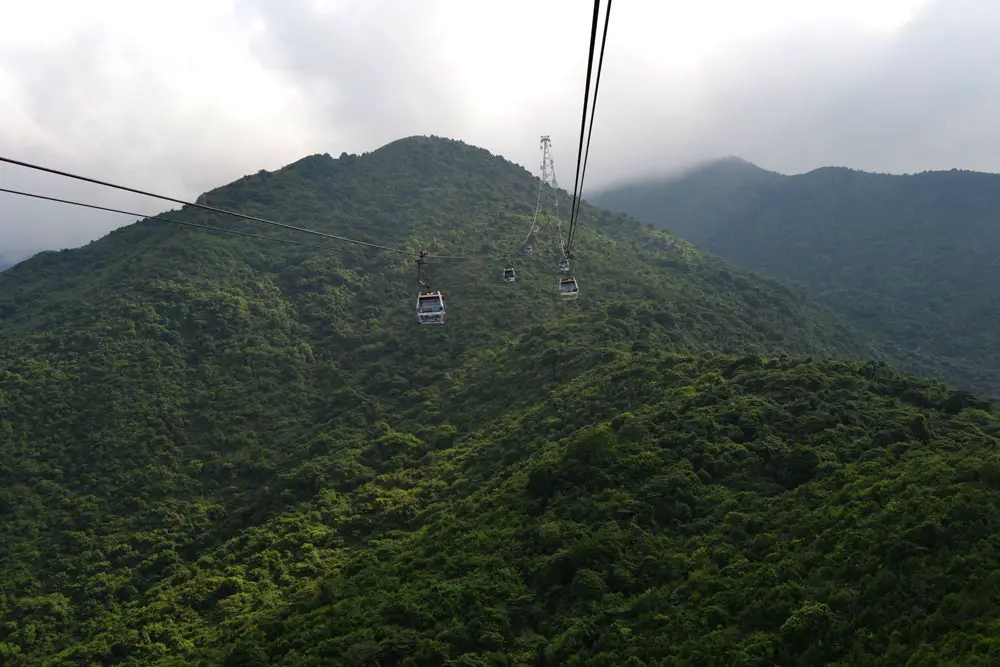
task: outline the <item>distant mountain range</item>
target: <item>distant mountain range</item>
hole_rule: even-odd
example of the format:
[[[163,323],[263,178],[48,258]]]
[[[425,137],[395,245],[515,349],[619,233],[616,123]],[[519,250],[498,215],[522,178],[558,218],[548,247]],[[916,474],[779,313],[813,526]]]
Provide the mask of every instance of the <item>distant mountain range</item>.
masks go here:
[[[769,171],[737,158],[728,158],[700,166],[678,176],[617,186],[588,197],[594,204],[631,215],[670,230],[700,246],[727,259],[794,284],[886,343],[887,353],[906,368],[979,391],[1000,394],[1000,210],[1000,175],[958,170],[902,175],[877,174],[830,166],[792,177]]]

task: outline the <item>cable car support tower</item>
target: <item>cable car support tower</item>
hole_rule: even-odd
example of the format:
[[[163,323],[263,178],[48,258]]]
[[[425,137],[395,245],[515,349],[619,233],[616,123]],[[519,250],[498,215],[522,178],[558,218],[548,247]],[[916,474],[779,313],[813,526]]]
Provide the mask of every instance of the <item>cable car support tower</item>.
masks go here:
[[[559,213],[558,194],[558,187],[554,166],[554,161],[551,150],[551,140],[549,135],[541,135],[540,140],[540,147],[542,151],[541,171],[536,208],[535,219],[537,220],[542,209],[543,191],[547,190],[551,193],[554,218],[558,236],[560,254],[559,269],[565,276],[559,279],[558,286],[560,294],[564,299],[575,299],[579,293],[579,288],[574,277],[565,274],[570,274],[570,263],[562,230]]]
[[[552,197],[553,212],[559,238],[560,251],[563,258],[567,256],[561,226],[561,219],[559,215],[558,190],[558,184],[554,167],[554,161],[551,150],[551,140],[549,135],[541,135],[540,140],[540,146],[542,150],[541,171],[536,207],[535,219],[537,220],[542,208],[543,191],[548,187]],[[539,231],[536,224],[535,232]]]

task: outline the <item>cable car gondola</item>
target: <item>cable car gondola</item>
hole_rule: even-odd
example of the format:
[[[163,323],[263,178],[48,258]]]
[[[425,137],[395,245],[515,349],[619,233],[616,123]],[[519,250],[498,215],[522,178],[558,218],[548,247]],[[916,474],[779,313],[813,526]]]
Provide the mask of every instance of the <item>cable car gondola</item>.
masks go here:
[[[445,324],[445,309],[442,296],[440,291],[433,292],[423,292],[418,295],[416,310],[418,323],[424,325]]]
[[[530,244],[525,246],[524,251],[524,252],[526,256],[531,256],[532,254],[532,247]]]
[[[445,308],[441,291],[432,291],[429,285],[423,281],[423,266],[428,253],[421,248],[417,262],[418,270],[418,284],[422,288],[418,293],[416,308],[417,322],[422,325],[443,325],[445,321]]]
[[[564,277],[559,280],[558,287],[561,296],[564,300],[575,299],[579,297],[579,287],[575,277]]]
[[[568,258],[564,256],[559,261],[559,267],[562,272],[567,273],[570,271],[570,262]]]
[[[516,281],[516,275],[514,267],[509,267],[504,269],[503,278],[506,283],[512,283]]]

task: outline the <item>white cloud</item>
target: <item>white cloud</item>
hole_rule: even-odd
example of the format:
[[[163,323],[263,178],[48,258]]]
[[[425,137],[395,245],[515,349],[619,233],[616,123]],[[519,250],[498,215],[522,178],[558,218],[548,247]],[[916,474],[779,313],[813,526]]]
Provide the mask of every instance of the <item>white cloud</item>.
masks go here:
[[[186,198],[261,168],[273,169],[312,152],[363,152],[409,134],[437,134],[460,138],[537,169],[539,134],[552,134],[561,185],[572,188],[590,14],[589,3],[567,0],[349,0],[176,0],[170,3],[51,0],[0,0],[4,18],[0,25],[0,154]],[[589,190],[611,181],[712,156],[734,154],[779,171],[794,172],[832,163],[888,172],[957,167],[1000,171],[1000,136],[994,122],[999,105],[1000,3],[989,0],[680,0],[631,0],[614,6],[587,181]],[[0,195],[0,252],[77,244],[130,220],[34,202],[16,203]],[[164,207],[85,185],[79,193],[57,179],[25,174],[0,166],[0,178],[59,196],[71,191],[89,201],[154,212]]]

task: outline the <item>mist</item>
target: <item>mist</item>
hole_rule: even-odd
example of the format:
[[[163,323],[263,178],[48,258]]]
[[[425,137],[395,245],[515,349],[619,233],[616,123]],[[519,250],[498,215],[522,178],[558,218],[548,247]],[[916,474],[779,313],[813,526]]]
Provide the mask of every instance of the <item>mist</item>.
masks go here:
[[[589,7],[564,0],[545,2],[336,2],[245,0],[181,1],[157,8],[109,0],[84,8],[62,0],[48,0],[9,10],[0,31],[0,155],[187,199],[259,169],[275,169],[311,153],[367,152],[403,136],[434,133],[479,145],[537,172],[539,134],[552,135],[559,184],[572,189],[589,31]],[[699,161],[732,154],[781,173],[798,173],[829,164],[897,174],[950,167],[1000,172],[1000,133],[994,121],[1000,108],[1000,74],[994,66],[1000,51],[1000,5],[984,0],[887,0],[885,25],[863,20],[877,4],[763,1],[752,13],[732,0],[713,0],[694,10],[682,3],[648,1],[616,4],[612,16],[584,194],[614,183],[662,173]],[[135,219],[0,194],[0,265],[39,250],[79,246]],[[0,164],[0,186],[154,214],[167,208],[159,202]]]

